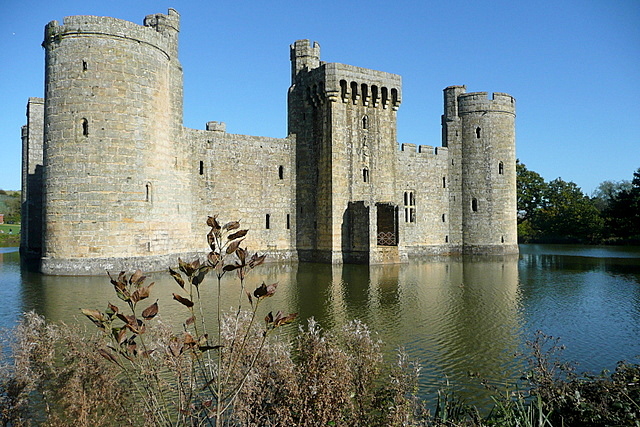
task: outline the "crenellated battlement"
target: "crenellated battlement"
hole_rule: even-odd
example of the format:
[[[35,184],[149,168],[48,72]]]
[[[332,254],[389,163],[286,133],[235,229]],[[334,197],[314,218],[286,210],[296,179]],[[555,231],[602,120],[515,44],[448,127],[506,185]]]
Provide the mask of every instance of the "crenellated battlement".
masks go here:
[[[458,100],[459,114],[463,114],[473,112],[498,112],[515,114],[515,99],[511,96],[505,93],[495,92],[490,99],[487,92],[474,92],[472,93],[463,93],[458,96]]]
[[[209,131],[221,132],[222,133],[226,132],[226,124],[225,122],[215,121],[210,121],[206,123],[206,130]]]
[[[411,143],[401,143],[400,146],[400,152],[410,154],[417,154],[423,156],[439,156],[448,155],[448,147],[436,147],[428,145],[418,145]]]
[[[180,15],[175,9],[169,8],[168,10],[168,14],[155,14],[147,15],[144,20],[144,26],[150,27],[154,28],[157,32],[166,32],[170,33],[174,32],[176,33],[180,31]]]
[[[54,48],[63,38],[72,37],[108,37],[144,43],[155,47],[160,50],[170,59],[177,59],[178,47],[178,35],[180,24],[180,15],[174,9],[170,9],[167,15],[162,14],[148,15],[144,21],[144,25],[139,25],[132,22],[115,18],[84,15],[68,16],[64,18],[62,26],[55,19],[46,25],[43,46]]]
[[[290,56],[292,68],[292,82],[296,77],[301,71],[310,71],[320,66],[320,47],[319,43],[305,39],[303,40],[297,40],[294,44],[290,45]]]

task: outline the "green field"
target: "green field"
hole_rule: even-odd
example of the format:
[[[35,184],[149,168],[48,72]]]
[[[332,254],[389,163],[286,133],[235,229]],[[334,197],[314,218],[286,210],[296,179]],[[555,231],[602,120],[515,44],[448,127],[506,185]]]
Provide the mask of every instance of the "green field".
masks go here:
[[[4,231],[4,233],[8,233],[11,232],[14,234],[19,234],[21,229],[21,225],[19,224],[0,224],[0,231]]]
[[[16,247],[20,245],[20,232],[21,228],[20,224],[0,224],[0,247]]]

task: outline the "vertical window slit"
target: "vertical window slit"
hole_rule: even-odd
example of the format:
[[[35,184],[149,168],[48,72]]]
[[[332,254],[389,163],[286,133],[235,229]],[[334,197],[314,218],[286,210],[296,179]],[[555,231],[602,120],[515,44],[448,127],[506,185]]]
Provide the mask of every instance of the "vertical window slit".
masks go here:
[[[265,227],[266,229],[270,229],[270,214],[266,214],[265,219]]]
[[[82,126],[82,135],[84,136],[88,136],[89,134],[89,127],[88,120],[85,118],[83,118],[81,122]]]

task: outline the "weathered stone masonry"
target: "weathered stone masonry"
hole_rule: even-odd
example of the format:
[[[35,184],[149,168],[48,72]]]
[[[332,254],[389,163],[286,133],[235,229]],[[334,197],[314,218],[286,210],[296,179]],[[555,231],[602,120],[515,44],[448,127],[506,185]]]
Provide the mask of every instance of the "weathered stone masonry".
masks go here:
[[[397,143],[396,116],[402,100],[402,83],[398,75],[341,64],[320,62],[320,45],[299,39],[290,47],[292,80],[288,95],[288,137],[282,139],[228,134],[223,122],[210,121],[202,131],[183,127],[182,68],[178,59],[179,14],[171,8],[167,14],[147,15],[142,26],[109,17],[81,16],[66,17],[62,25],[53,20],[45,27],[45,97],[28,99],[27,125],[22,128],[24,214],[22,253],[40,259],[44,274],[100,274],[106,269],[160,269],[173,262],[176,256],[189,256],[206,248],[204,219],[215,212],[229,219],[238,219],[251,230],[246,241],[250,249],[268,253],[271,259],[379,263],[404,261],[413,256],[462,253],[504,254],[517,252],[515,178],[515,100],[507,94],[465,93],[465,86],[452,86],[444,90],[443,138],[441,147]]]

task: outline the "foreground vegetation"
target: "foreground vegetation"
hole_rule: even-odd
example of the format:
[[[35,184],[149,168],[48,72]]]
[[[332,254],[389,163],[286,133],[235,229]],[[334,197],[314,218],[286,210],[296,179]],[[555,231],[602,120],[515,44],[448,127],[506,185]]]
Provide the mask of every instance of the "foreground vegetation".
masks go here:
[[[283,335],[277,332],[296,320],[296,314],[264,313],[262,302],[276,292],[277,284],[263,284],[252,290],[245,289],[244,278],[263,262],[265,256],[251,255],[241,246],[247,232],[235,220],[222,225],[211,216],[207,238],[211,250],[203,261],[185,262],[179,259],[177,269],[168,269],[177,286],[173,298],[185,311],[184,321],[177,325],[169,324],[151,297],[153,286],[140,271],[109,277],[119,304],[107,303],[106,310],[82,309],[82,313],[97,327],[89,333],[78,325],[51,324],[32,312],[24,315],[18,327],[3,336],[13,342],[1,352],[6,356],[0,367],[0,420],[3,425],[106,425],[369,426],[463,426],[640,425],[640,365],[621,363],[613,374],[579,375],[559,357],[562,348],[556,339],[539,334],[529,343],[529,368],[521,383],[508,390],[493,389],[495,407],[485,416],[446,390],[441,391],[436,402],[426,402],[418,393],[420,367],[399,350],[394,364],[384,363],[379,339],[364,324],[355,320],[337,331],[325,331],[312,319]],[[212,319],[204,317],[200,289],[204,285],[220,289],[222,277],[228,274],[237,276],[238,296],[237,309],[226,314],[218,307]]]

